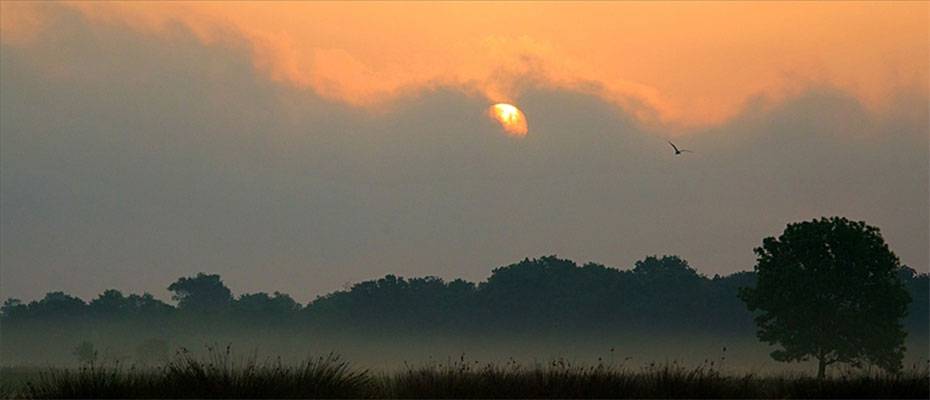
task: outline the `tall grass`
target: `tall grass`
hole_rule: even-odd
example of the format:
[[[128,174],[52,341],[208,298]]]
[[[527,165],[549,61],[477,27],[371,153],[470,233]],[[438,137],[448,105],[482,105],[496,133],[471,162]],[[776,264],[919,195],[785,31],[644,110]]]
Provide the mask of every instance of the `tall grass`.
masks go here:
[[[258,362],[253,358],[240,362],[234,362],[228,346],[223,352],[211,347],[205,358],[195,357],[185,349],[180,350],[174,360],[159,368],[145,369],[125,368],[118,364],[107,366],[88,364],[76,370],[62,370],[52,369],[39,373],[36,380],[27,382],[19,396],[27,398],[356,398],[365,396],[372,382],[368,371],[353,369],[350,364],[333,354],[309,359],[297,365],[286,365],[278,361]]]
[[[561,360],[526,367],[513,360],[500,364],[482,364],[467,361],[463,357],[451,363],[412,367],[396,374],[384,376],[379,382],[383,385],[377,393],[378,397],[401,398],[928,398],[930,394],[930,373],[926,365],[919,369],[917,365],[902,374],[846,374],[823,380],[801,375],[759,376],[754,374],[726,375],[708,362],[696,367],[685,367],[675,363],[655,364],[633,369],[602,364],[583,365]]]
[[[928,398],[930,394],[930,370],[927,365],[915,366],[900,374],[872,374],[848,371],[824,380],[800,375],[761,376],[753,374],[725,374],[708,362],[694,368],[682,366],[674,362],[636,367],[599,363],[592,365],[577,364],[561,359],[543,364],[523,365],[512,359],[502,363],[481,363],[461,357],[447,362],[410,365],[399,371],[380,374],[354,368],[347,362],[332,354],[311,359],[296,365],[286,365],[277,360],[257,362],[254,357],[236,362],[227,348],[219,350],[211,347],[205,357],[197,357],[185,350],[179,351],[174,360],[159,368],[126,368],[117,364],[106,366],[90,364],[77,369],[46,369],[24,379],[24,383],[15,388],[6,380],[0,380],[3,396],[26,398]]]

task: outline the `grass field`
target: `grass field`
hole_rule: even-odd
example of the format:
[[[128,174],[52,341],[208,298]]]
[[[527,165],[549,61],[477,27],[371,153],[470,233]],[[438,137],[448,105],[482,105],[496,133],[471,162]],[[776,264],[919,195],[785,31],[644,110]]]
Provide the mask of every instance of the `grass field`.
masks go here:
[[[481,363],[464,357],[444,363],[414,365],[392,372],[376,372],[356,368],[336,355],[317,357],[295,365],[274,360],[234,362],[228,348],[198,358],[181,350],[172,361],[158,367],[144,368],[118,365],[88,365],[76,369],[36,368],[5,368],[0,371],[0,394],[5,398],[928,398],[930,394],[930,372],[927,365],[915,365],[898,375],[874,374],[846,371],[821,381],[805,375],[783,375],[725,374],[708,364],[695,367],[683,367],[674,362],[630,368],[605,364],[579,365],[561,359],[544,364],[523,365],[513,360],[501,363]]]

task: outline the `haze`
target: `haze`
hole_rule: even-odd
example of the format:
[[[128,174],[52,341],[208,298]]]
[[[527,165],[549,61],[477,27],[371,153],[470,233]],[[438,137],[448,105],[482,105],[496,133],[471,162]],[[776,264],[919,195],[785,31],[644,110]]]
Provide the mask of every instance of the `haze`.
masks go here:
[[[304,302],[353,282],[390,274],[483,280],[495,266],[548,254],[624,267],[650,254],[678,254],[706,276],[752,269],[753,248],[791,222],[835,214],[877,225],[903,264],[928,272],[928,161],[928,95],[928,3],[722,4],[681,12],[678,5],[606,4],[452,4],[281,4],[274,7],[155,4],[44,4],[3,2],[0,27],[0,296],[33,299],[57,289],[89,299],[109,287],[168,298],[165,287],[177,278],[201,271],[220,274],[235,293],[278,290]],[[524,111],[530,129],[525,137],[508,136],[485,112],[496,102],[512,103]],[[670,139],[696,153],[675,158],[665,140]]]

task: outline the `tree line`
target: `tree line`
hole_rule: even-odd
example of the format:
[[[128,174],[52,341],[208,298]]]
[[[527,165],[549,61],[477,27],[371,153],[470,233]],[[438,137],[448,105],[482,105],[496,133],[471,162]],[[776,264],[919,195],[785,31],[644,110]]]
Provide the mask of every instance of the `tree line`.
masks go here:
[[[495,268],[485,282],[475,283],[457,279],[449,281],[434,277],[405,278],[393,275],[358,283],[345,290],[332,292],[303,305],[284,293],[248,293],[235,296],[218,275],[201,273],[179,279],[168,286],[175,304],[167,303],[147,293],[126,295],[115,289],[108,289],[90,301],[58,291],[47,293],[44,298],[26,303],[10,297],[0,308],[0,320],[6,329],[28,322],[72,323],[136,322],[154,324],[197,325],[207,329],[219,326],[272,326],[277,328],[358,330],[364,332],[373,328],[424,333],[448,331],[461,332],[494,328],[505,332],[576,331],[590,329],[605,329],[650,332],[678,329],[696,330],[713,333],[753,333],[752,314],[738,296],[740,287],[755,287],[757,273],[751,271],[710,277],[700,274],[683,259],[676,256],[650,256],[638,261],[629,269],[613,268],[594,263],[579,265],[573,261],[555,256],[545,256]],[[928,299],[929,275],[903,266],[897,275],[913,299]],[[913,334],[928,334],[928,306],[926,301],[913,301],[904,326]]]
[[[836,363],[876,365],[891,372],[900,370],[907,334],[927,338],[930,327],[930,276],[903,265],[886,244],[878,229],[861,222],[835,217],[789,224],[780,236],[763,239],[753,271],[707,278],[678,256],[648,256],[625,270],[592,263],[582,265],[553,255],[527,260],[494,269],[486,281],[475,283],[457,279],[448,281],[435,277],[406,278],[389,275],[319,297],[303,306],[284,293],[250,293],[234,296],[218,274],[201,274],[180,278],[168,286],[176,305],[168,304],[148,294],[127,296],[115,289],[108,290],[88,302],[62,292],[50,292],[42,299],[28,303],[8,298],[0,308],[0,321],[4,330],[34,324],[60,328],[64,326],[143,325],[179,332],[192,331],[215,333],[225,328],[251,328],[313,332],[327,331],[365,335],[386,333],[543,335],[555,333],[625,332],[652,335],[679,332],[742,335],[754,332],[759,340],[779,347],[770,355],[779,362],[818,360],[818,376],[823,378],[827,367]]]

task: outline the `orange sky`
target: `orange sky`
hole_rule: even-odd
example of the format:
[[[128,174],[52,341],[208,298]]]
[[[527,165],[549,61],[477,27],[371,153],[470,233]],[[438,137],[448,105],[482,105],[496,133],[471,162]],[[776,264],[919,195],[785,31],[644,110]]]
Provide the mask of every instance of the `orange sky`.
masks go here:
[[[813,85],[830,85],[854,94],[874,111],[881,112],[891,94],[903,88],[928,89],[928,3],[706,3],[668,4],[646,3],[538,4],[516,3],[348,3],[103,3],[69,3],[95,24],[118,24],[170,42],[179,24],[194,32],[206,44],[247,48],[257,71],[278,82],[314,91],[327,98],[373,109],[388,104],[399,95],[437,86],[453,86],[482,95],[490,102],[519,102],[521,90],[529,85],[573,89],[597,95],[639,116],[645,122],[684,127],[700,127],[720,123],[737,114],[748,99],[762,94],[774,103]],[[48,25],[49,5],[5,2],[2,6],[2,38],[5,45],[29,46]]]

